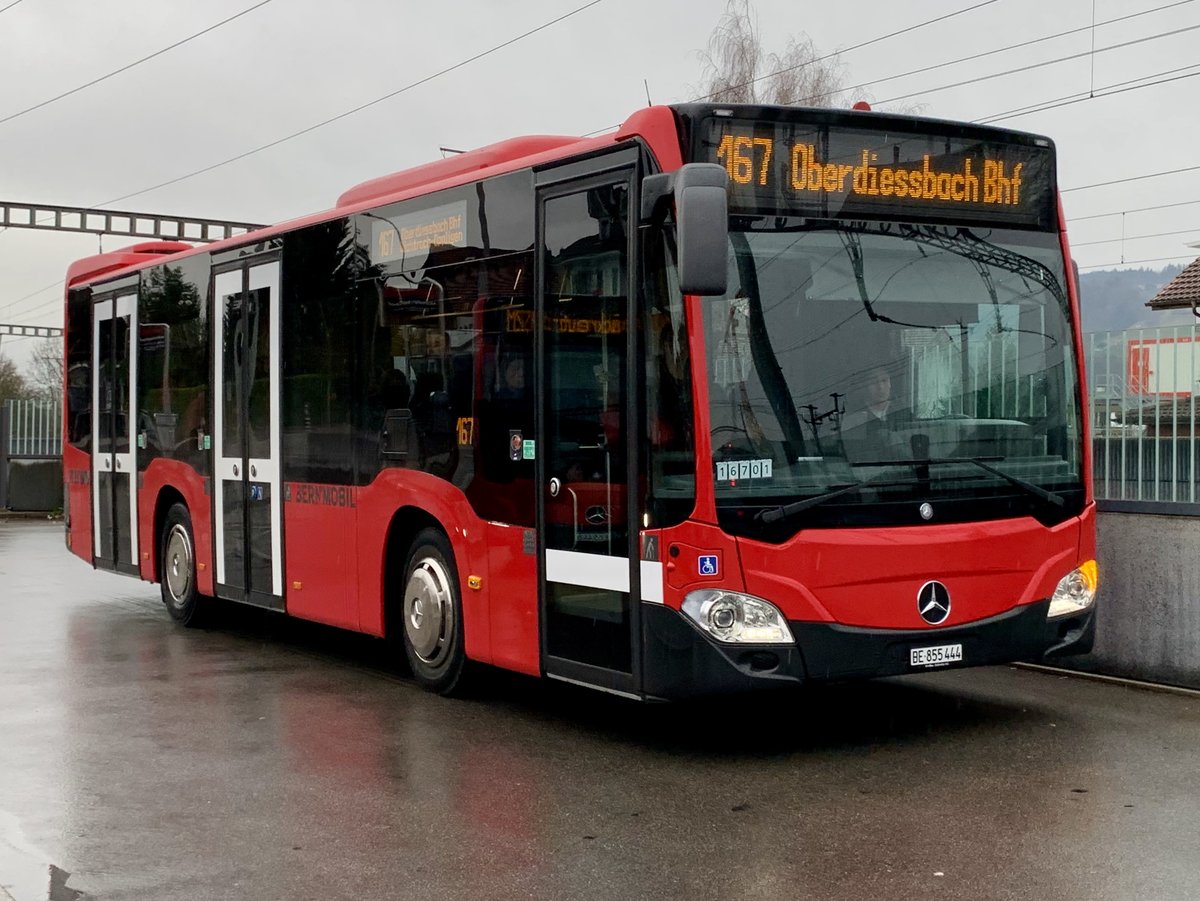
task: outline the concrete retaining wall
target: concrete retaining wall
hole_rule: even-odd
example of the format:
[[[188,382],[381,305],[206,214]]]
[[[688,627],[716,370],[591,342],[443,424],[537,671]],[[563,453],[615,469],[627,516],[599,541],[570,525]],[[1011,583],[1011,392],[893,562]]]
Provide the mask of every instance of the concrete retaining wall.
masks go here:
[[[63,475],[61,459],[50,459],[9,460],[7,476],[7,507],[14,511],[55,511],[63,506]]]
[[[1200,518],[1143,514],[1103,513],[1098,516],[1098,561],[1101,574],[1096,643],[1092,654],[1055,662],[1056,666],[1200,689]]]

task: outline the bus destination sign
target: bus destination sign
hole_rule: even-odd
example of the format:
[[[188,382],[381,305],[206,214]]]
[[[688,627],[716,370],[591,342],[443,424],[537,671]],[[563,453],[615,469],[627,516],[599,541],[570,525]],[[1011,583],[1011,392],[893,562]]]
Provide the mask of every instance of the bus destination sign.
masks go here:
[[[837,126],[714,117],[710,120],[699,158],[724,166],[730,178],[730,211],[734,214],[775,214],[840,218],[939,219],[1047,229],[1054,223],[1054,159],[1051,147],[999,140],[983,141],[950,134],[871,131]]]

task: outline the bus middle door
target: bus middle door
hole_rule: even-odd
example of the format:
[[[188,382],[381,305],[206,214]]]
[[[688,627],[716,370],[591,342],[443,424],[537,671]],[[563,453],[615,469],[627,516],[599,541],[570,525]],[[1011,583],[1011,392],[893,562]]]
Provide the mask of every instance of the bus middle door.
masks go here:
[[[213,278],[214,416],[214,489],[215,557],[217,592],[223,597],[273,609],[284,608],[280,476],[280,260],[261,258],[218,269]]]

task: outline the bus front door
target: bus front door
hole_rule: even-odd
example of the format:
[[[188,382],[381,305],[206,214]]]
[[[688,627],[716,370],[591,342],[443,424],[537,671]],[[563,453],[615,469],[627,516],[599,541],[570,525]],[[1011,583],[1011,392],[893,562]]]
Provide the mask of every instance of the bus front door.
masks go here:
[[[630,438],[633,343],[631,284],[636,212],[630,213],[636,161],[623,154],[592,165],[592,175],[572,165],[568,180],[547,171],[538,176],[538,321],[542,323],[537,383],[540,420],[535,446],[521,451],[537,459],[541,645],[543,669],[548,676],[634,696],[640,690],[639,605],[630,601],[640,596],[634,541],[638,530],[629,503],[636,459]]]
[[[137,545],[136,460],[136,364],[135,343],[137,308],[137,294],[135,286],[99,296],[93,307],[92,344],[94,378],[93,383],[92,457],[94,561],[97,567],[134,574],[138,572]]]
[[[280,483],[280,334],[279,259],[238,263],[218,270],[213,277],[214,417],[214,488],[215,558],[217,593],[224,597],[274,609],[284,607]]]

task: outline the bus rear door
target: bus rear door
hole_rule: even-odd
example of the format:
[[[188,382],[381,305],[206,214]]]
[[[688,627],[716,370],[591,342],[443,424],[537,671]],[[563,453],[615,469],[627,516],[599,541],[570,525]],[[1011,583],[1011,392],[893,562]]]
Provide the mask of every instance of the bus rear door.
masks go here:
[[[92,466],[94,535],[94,559],[97,567],[134,574],[138,573],[137,544],[136,462],[136,362],[135,343],[137,311],[137,280],[127,286],[97,295],[93,308],[92,340],[93,372]]]

